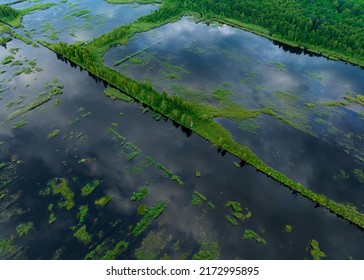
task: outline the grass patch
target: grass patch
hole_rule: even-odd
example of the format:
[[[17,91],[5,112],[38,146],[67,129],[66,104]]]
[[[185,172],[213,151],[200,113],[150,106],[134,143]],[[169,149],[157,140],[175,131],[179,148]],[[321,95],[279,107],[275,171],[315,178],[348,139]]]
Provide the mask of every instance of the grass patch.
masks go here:
[[[134,99],[129,96],[112,87],[108,87],[104,90],[104,94],[109,97],[113,100],[119,100],[130,103],[133,103]]]
[[[20,224],[16,227],[16,231],[17,231],[19,237],[22,237],[29,233],[29,231],[33,229],[34,225],[33,222],[27,222],[29,223],[24,223]]]
[[[84,222],[87,216],[89,210],[88,205],[81,205],[79,208],[78,216],[77,214],[79,220],[79,224],[85,223]]]
[[[20,121],[19,121],[13,124],[12,127],[15,128],[19,128],[24,126],[28,124],[29,123],[23,120],[22,120]]]
[[[215,260],[219,258],[220,256],[220,250],[217,242],[209,241],[203,241],[198,251],[192,257],[193,260]]]
[[[87,227],[88,226],[84,225],[82,226],[74,232],[73,236],[80,241],[85,244],[91,243],[92,237],[87,231]]]
[[[65,208],[67,210],[68,210],[72,209],[74,205],[74,195],[73,191],[69,188],[67,180],[63,178],[56,177],[48,181],[46,188],[40,192],[41,197],[42,196],[46,196],[51,194],[54,195],[59,195],[63,198],[61,202],[57,205],[61,208]]]

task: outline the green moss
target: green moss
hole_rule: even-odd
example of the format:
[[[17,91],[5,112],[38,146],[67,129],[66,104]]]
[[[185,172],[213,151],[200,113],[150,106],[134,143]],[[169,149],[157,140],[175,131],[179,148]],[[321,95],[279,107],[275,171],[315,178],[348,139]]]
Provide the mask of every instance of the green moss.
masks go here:
[[[243,239],[248,240],[254,240],[258,243],[264,245],[268,244],[267,243],[265,239],[264,239],[255,232],[253,230],[247,229],[244,231],[243,238]]]
[[[82,224],[85,220],[87,216],[89,210],[88,205],[81,205],[79,208],[78,216],[79,220],[79,224]]]
[[[194,260],[215,260],[219,258],[220,256],[220,249],[217,242],[209,241],[203,241],[198,251],[198,252],[195,253],[192,258]]]
[[[87,196],[91,194],[96,188],[97,187],[101,184],[101,180],[97,179],[96,179],[91,182],[87,183],[86,185],[82,187],[81,191],[81,195],[83,196]]]
[[[92,239],[92,236],[87,232],[87,228],[86,225],[83,225],[74,232],[73,236],[83,243],[86,244],[90,243]]]
[[[24,223],[20,224],[16,227],[16,231],[17,231],[19,237],[23,237],[24,235],[28,234],[31,229],[33,229],[34,225],[33,222],[27,222],[29,223]]]
[[[313,239],[310,243],[310,253],[313,260],[319,260],[327,256],[326,255],[326,254],[320,250],[319,246],[319,242]]]
[[[207,198],[200,193],[196,191],[194,191],[192,195],[192,199],[191,202],[193,206],[198,206],[205,201],[207,201]]]
[[[143,217],[141,221],[137,223],[137,224],[133,230],[133,235],[138,236],[151,224],[153,220],[159,217],[168,205],[167,202],[159,202],[154,205],[154,206],[147,210]]]
[[[50,139],[56,137],[60,132],[60,130],[58,129],[56,130],[55,130],[51,132],[47,135],[47,139]]]
[[[106,195],[102,197],[96,200],[95,199],[95,204],[100,206],[104,206],[110,202],[112,198],[111,196],[107,195]]]
[[[138,201],[140,202],[143,198],[143,197],[147,196],[150,192],[150,190],[146,187],[141,188],[138,192],[133,192],[132,196],[131,197],[131,201]]]

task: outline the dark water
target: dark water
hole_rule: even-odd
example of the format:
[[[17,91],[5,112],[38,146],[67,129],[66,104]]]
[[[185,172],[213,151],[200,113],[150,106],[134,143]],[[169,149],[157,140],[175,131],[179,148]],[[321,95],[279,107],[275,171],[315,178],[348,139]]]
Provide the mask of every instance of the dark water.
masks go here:
[[[191,258],[203,242],[217,242],[221,259],[298,259],[311,258],[306,249],[312,239],[318,240],[328,259],[363,258],[363,231],[297,195],[249,166],[238,168],[233,164],[236,158],[219,150],[194,134],[188,134],[168,120],[154,121],[151,112],[142,113],[141,104],[112,101],[103,94],[104,84],[96,81],[85,72],[57,59],[56,55],[42,47],[35,48],[13,39],[0,53],[0,61],[9,54],[11,47],[20,48],[14,57],[24,62],[23,66],[2,65],[0,69],[6,71],[0,75],[1,84],[0,103],[0,161],[14,166],[17,176],[13,183],[0,189],[6,196],[0,200],[1,218],[7,213],[14,214],[6,219],[0,219],[0,242],[9,239],[14,247],[9,254],[3,254],[0,258],[52,259],[56,252],[64,259],[83,259],[87,253],[105,240],[109,240],[113,247],[120,239],[129,242],[129,249],[118,258],[135,258],[136,249],[146,244],[145,237],[159,235],[163,240],[155,254],[158,259],[166,253],[171,258]],[[239,142],[250,147],[269,164],[281,168],[292,178],[326,193],[331,197],[360,205],[363,191],[352,176],[339,184],[326,174],[344,169],[348,173],[359,165],[350,154],[346,154],[340,149],[286,126],[269,117],[265,116],[256,120],[255,135],[238,129],[236,123],[222,119],[217,120],[230,130]],[[168,208],[137,238],[132,233],[132,228],[141,218],[136,211],[140,203],[129,200],[132,194],[146,185],[152,192],[142,200],[149,208],[157,202],[168,201]],[[74,194],[75,205],[69,211],[58,206],[60,195],[39,196],[39,192],[45,188],[48,181],[56,177],[65,178]],[[62,83],[64,93],[53,97],[51,101],[11,121],[7,118],[12,112],[36,99],[39,93],[46,90],[46,82],[53,84]],[[150,166],[135,174],[128,174],[127,169],[145,162],[145,156],[149,156],[183,179],[184,185],[179,185],[154,166]],[[234,226],[224,218],[232,212],[226,205],[228,201],[236,201],[251,212],[251,218]],[[108,127],[113,129],[140,148],[141,153],[130,161],[120,153],[125,147],[107,132]],[[252,229],[267,241],[266,246],[241,238],[245,229]],[[11,77],[20,68],[29,64],[25,59],[34,60],[43,70]],[[85,245],[72,235],[84,223],[93,239]],[[103,181],[90,196],[81,197],[81,187],[97,178]],[[217,207],[212,210],[205,201],[199,206],[192,206],[191,198],[194,191],[198,191]],[[225,28],[188,23],[179,27],[182,33],[189,31],[185,27],[196,26],[213,33]],[[21,237],[16,229],[19,224],[33,222],[34,228]],[[81,205],[88,205],[89,211],[84,222],[79,224],[78,210]],[[110,195],[113,199],[105,207],[95,205],[94,201],[104,195]],[[55,222],[49,223],[50,212],[48,208],[50,203],[54,203]],[[360,119],[353,115],[353,128],[360,130]],[[13,124],[21,120],[28,123],[22,127],[13,129]],[[47,139],[48,134],[59,129],[57,137]],[[173,35],[166,32],[160,47]],[[292,233],[284,232],[285,225],[292,225]],[[226,43],[232,29],[228,28]],[[59,105],[55,105],[55,99],[59,99]],[[342,126],[347,127],[345,117]],[[6,174],[2,167],[0,175]],[[209,81],[218,81],[211,76]],[[196,177],[196,171],[202,174]]]

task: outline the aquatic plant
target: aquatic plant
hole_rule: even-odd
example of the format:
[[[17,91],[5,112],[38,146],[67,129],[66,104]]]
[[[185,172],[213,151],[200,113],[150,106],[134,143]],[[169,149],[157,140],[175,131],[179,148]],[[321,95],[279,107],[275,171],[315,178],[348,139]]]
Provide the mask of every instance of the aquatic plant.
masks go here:
[[[62,208],[66,208],[66,210],[69,210],[73,208],[74,204],[74,195],[73,191],[69,188],[67,180],[63,178],[56,177],[48,181],[46,188],[38,193],[42,196],[46,196],[51,194],[56,195],[60,194],[59,195],[64,199],[57,205]]]
[[[230,215],[225,215],[226,220],[231,224],[234,225],[238,225],[238,223],[235,217],[234,217]]]
[[[192,195],[192,199],[191,202],[193,206],[198,206],[205,201],[207,201],[207,198],[200,193],[196,191],[194,191]]]
[[[113,128],[109,127],[108,129],[107,127],[107,132],[113,136],[113,139],[117,141],[121,147],[119,151],[119,155],[122,156],[126,157],[127,160],[131,160],[138,156],[141,152],[141,149],[138,147],[132,142],[128,140],[123,136],[115,130]]]
[[[127,95],[112,87],[108,86],[104,91],[104,94],[109,97],[113,100],[119,100],[130,103],[133,103],[134,99],[131,97]]]
[[[193,260],[215,260],[219,258],[220,256],[220,249],[218,243],[214,241],[205,241],[207,240],[203,241],[198,251],[192,257]]]
[[[102,258],[104,260],[114,260],[124,251],[128,248],[129,244],[129,243],[123,240],[122,240],[118,242],[112,250],[108,250]]]
[[[86,244],[90,243],[92,239],[92,237],[87,231],[87,226],[85,225],[83,225],[75,231],[73,235],[76,238],[83,243]]]
[[[157,203],[146,211],[143,217],[136,225],[133,230],[133,232],[134,236],[138,236],[151,224],[153,220],[159,217],[165,209],[165,208],[169,207],[167,202],[160,202],[158,203]]]
[[[13,128],[19,128],[24,126],[28,124],[29,123],[23,120],[22,120],[20,121],[19,121],[13,124]]]
[[[47,135],[47,139],[50,139],[56,137],[60,132],[60,130],[58,129],[56,130],[54,130]]]
[[[24,223],[20,224],[16,227],[16,231],[17,231],[19,237],[23,237],[25,235],[29,233],[29,231],[33,229],[34,225],[34,223],[32,222],[27,222],[29,223]]]
[[[313,239],[312,239],[310,243],[310,253],[313,260],[319,260],[327,256],[326,255],[326,254],[320,250],[319,246],[319,242]]]
[[[88,205],[81,205],[79,208],[79,212],[77,216],[78,216],[79,220],[79,224],[82,224],[85,220],[87,216],[89,210]]]
[[[364,183],[364,171],[360,169],[355,169],[353,172],[353,173],[355,177],[360,183]]]
[[[253,230],[247,229],[244,231],[243,238],[243,239],[248,240],[254,240],[258,243],[264,245],[268,244],[267,243],[265,239],[264,239],[255,232]]]
[[[86,185],[82,187],[81,191],[81,195],[83,196],[87,196],[91,194],[96,188],[97,187],[101,184],[102,181],[98,179],[96,179],[91,182],[87,183]]]
[[[112,196],[108,195],[106,195],[102,197],[96,200],[95,199],[95,204],[100,206],[104,206],[110,202],[112,198]]]
[[[14,56],[13,55],[9,55],[9,56],[4,57],[1,63],[3,64],[1,65],[5,65],[10,63],[14,60]]]
[[[293,226],[287,224],[287,225],[284,226],[284,232],[291,233],[293,229]]]
[[[150,192],[150,191],[147,187],[143,187],[137,192],[133,192],[132,196],[131,197],[131,201],[136,201],[140,202],[143,198],[143,197],[147,196]]]
[[[115,244],[115,240],[109,237],[99,244],[85,256],[86,261],[87,260],[114,260],[128,248],[129,244],[129,243],[123,240],[120,241]]]

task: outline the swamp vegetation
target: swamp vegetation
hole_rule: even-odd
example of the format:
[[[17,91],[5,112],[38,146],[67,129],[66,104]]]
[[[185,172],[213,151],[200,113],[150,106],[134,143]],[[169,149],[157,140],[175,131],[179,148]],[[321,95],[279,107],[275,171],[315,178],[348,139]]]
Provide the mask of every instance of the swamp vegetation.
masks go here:
[[[198,39],[182,46],[182,51],[168,54],[164,58],[159,53],[171,35],[160,37],[159,31],[192,24],[227,36],[238,28],[251,31],[281,44],[292,52],[312,56],[322,55],[363,66],[363,45],[360,29],[364,11],[361,2],[343,1],[284,1],[180,1],[172,0],[150,1],[136,1],[142,6],[150,4],[150,10],[136,19],[112,29],[106,20],[98,21],[94,10],[100,2],[112,9],[117,6],[133,7],[135,1],[114,0],[93,0],[89,6],[68,0],[57,3],[42,1],[25,1],[0,6],[0,43],[5,51],[0,57],[0,84],[1,120],[0,148],[3,152],[0,168],[0,201],[2,225],[7,229],[0,236],[0,258],[68,258],[107,259],[126,258],[151,259],[284,258],[320,258],[364,257],[349,245],[347,256],[321,236],[312,233],[300,236],[306,220],[298,221],[304,211],[313,212],[313,220],[335,215],[343,219],[329,219],[331,224],[344,228],[336,233],[341,238],[360,233],[364,226],[364,210],[359,201],[363,180],[363,132],[358,124],[363,120],[363,94],[349,88],[339,96],[329,100],[299,96],[294,88],[273,86],[266,97],[256,105],[243,99],[248,96],[240,91],[253,88],[257,98],[268,92],[269,80],[263,82],[258,69],[263,69],[274,77],[289,76],[291,64],[272,56],[270,61],[258,61],[248,54],[238,53],[227,45],[201,46]],[[244,135],[260,135],[265,119],[314,142],[317,148],[328,144],[330,137],[335,137],[335,152],[350,160],[350,169],[339,166],[333,171],[328,171],[331,182],[311,181],[302,174],[299,179],[288,171],[296,157],[305,153],[304,148],[279,165],[260,156],[256,150],[243,143],[229,124],[235,124]],[[228,62],[245,65],[248,70],[235,81],[225,78],[219,82],[211,80],[205,88],[193,85],[195,72],[187,62],[176,62],[180,52],[187,52],[191,59],[216,56]],[[104,25],[109,27],[99,34],[90,36],[49,25],[33,23],[27,16],[38,13],[44,17],[59,13],[67,20],[76,18],[83,22],[85,34],[94,20],[98,30]],[[26,250],[23,246],[28,241],[34,246],[41,241],[33,236],[46,224],[53,233],[63,222],[62,231],[66,245],[55,242],[48,251]],[[31,137],[28,146],[40,141],[45,149],[36,156],[17,151],[9,139],[33,135],[40,122],[46,129]],[[331,77],[327,72],[311,71],[301,75],[306,87],[318,88]],[[345,131],[343,140],[336,135],[343,130],[329,118],[338,112],[344,116],[351,114],[356,126],[353,131]],[[40,167],[29,183],[39,202],[23,202],[23,180],[29,177],[31,165]],[[64,70],[46,77],[50,70],[37,49],[46,52],[48,61],[58,59],[52,67]],[[215,224],[223,223],[231,235],[225,243]],[[242,243],[253,255],[230,249],[229,243]],[[261,206],[267,204],[280,214],[271,219]],[[337,199],[349,184],[353,186],[348,197]],[[188,137],[184,140],[168,127],[172,125]],[[64,68],[84,80],[83,84],[65,73]],[[73,41],[63,41],[63,30],[67,30]],[[78,256],[71,252],[68,246],[80,248]],[[212,159],[210,167],[201,159],[205,156]],[[218,152],[211,156],[207,142]],[[237,195],[254,190],[249,188],[256,188],[254,195]],[[357,199],[346,199],[353,193],[360,193]],[[298,215],[292,219],[285,206]],[[179,150],[172,157],[166,154],[173,149]],[[119,52],[119,56],[110,58],[111,52]],[[278,155],[278,146],[270,152]],[[281,255],[273,253],[278,246]],[[218,175],[221,168],[227,173]],[[329,11],[326,19],[321,15]],[[272,201],[267,203],[269,193]]]

